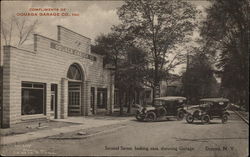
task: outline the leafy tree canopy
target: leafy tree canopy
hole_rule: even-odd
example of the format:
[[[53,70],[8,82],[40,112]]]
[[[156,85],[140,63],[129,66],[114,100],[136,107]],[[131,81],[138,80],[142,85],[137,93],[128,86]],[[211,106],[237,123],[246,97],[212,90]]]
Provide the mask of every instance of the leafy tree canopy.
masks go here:
[[[248,93],[249,81],[249,32],[249,26],[250,22],[249,13],[250,4],[249,0],[213,0],[211,7],[207,9],[207,19],[203,23],[201,30],[201,34],[204,40],[205,44],[206,52],[211,54],[219,58],[218,61],[217,66],[222,79],[221,85],[224,96],[228,97],[234,102],[240,104],[245,104],[248,110],[249,94]]]
[[[174,57],[170,57],[174,51],[170,51],[175,48],[177,44],[180,44],[186,42],[186,37],[191,34],[195,26],[195,19],[197,11],[194,6],[187,2],[179,0],[136,0],[138,1],[130,0],[125,0],[125,4],[121,6],[118,10],[118,16],[122,22],[121,27],[124,32],[130,36],[134,45],[142,49],[147,53],[149,64],[149,71],[151,70],[153,71],[146,76],[153,74],[152,82],[154,87],[159,84],[159,81],[163,79],[161,74],[162,70],[167,72],[183,62],[177,60],[184,56],[181,54],[175,54]]]

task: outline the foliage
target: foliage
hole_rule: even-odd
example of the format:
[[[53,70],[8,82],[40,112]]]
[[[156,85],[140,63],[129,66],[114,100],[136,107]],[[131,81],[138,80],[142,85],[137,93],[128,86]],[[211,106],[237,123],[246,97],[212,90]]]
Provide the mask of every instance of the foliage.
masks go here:
[[[12,17],[7,20],[1,21],[1,32],[5,45],[11,45],[20,46],[24,44],[34,32],[38,24],[38,20],[29,20],[29,21],[24,17],[17,17],[13,15]]]
[[[142,86],[143,78],[145,74],[145,67],[147,67],[146,53],[142,50],[133,46],[131,43],[130,45],[128,40],[118,32],[113,30],[110,34],[104,35],[99,36],[96,40],[96,44],[92,46],[93,51],[100,54],[104,55],[104,64],[110,64],[114,66],[115,84],[116,88],[121,92],[119,92],[120,102],[120,110],[123,114],[123,104],[125,103],[129,105],[128,113],[130,111],[131,103],[136,91],[141,90]],[[121,101],[126,97],[126,100]]]
[[[182,82],[183,82],[184,94],[190,101],[191,104],[196,104],[200,98],[211,97],[216,97],[218,92],[217,90],[216,92],[217,86],[217,82],[214,76],[214,72],[210,61],[208,57],[203,53],[198,51],[192,56],[190,56],[187,70],[186,71],[183,75]]]
[[[248,39],[249,35],[249,10],[250,4],[249,0],[216,0],[212,2],[211,7],[207,9],[207,18],[204,22],[201,30],[201,34],[206,44],[205,46],[208,52],[214,56],[218,56],[219,60],[218,59],[217,67],[221,76],[222,80],[221,85],[221,90],[223,95],[231,99],[235,103],[244,104],[248,110],[249,98],[248,90],[249,84],[249,43]]]
[[[150,74],[153,74],[153,87],[159,84],[159,82],[162,78],[161,71],[165,71],[167,72],[183,62],[177,60],[184,56],[181,54],[173,54],[173,50],[177,44],[180,44],[186,41],[185,37],[191,33],[195,25],[194,21],[195,19],[195,15],[197,12],[191,4],[183,1],[178,0],[174,1],[156,0],[139,0],[135,1],[131,0],[125,0],[125,4],[118,9],[118,13],[119,17],[122,22],[122,27],[124,31],[132,37],[134,45],[142,49],[147,53],[150,66],[149,67]]]
[[[92,47],[94,51],[98,51],[104,55],[105,64],[112,64],[115,68],[116,88],[120,89],[120,98],[124,97],[130,99],[133,94],[138,90],[139,90],[145,85],[152,88],[154,92],[154,87],[162,80],[168,78],[169,71],[173,69],[178,65],[184,63],[185,55],[183,52],[178,53],[174,50],[178,47],[177,45],[185,43],[187,38],[192,32],[195,26],[194,22],[197,11],[190,3],[178,0],[174,1],[154,0],[137,0],[139,1],[126,0],[124,4],[118,10],[118,15],[121,21],[121,24],[113,27],[112,32],[106,35],[99,36],[96,40],[96,44]]]
[[[106,35],[99,35],[95,41],[95,45],[92,45],[91,50],[92,48],[92,51],[104,56],[104,66],[107,64],[112,64],[117,70],[118,62],[118,61],[122,59],[124,51],[123,53],[123,51],[124,49],[121,41],[120,34],[118,34],[117,32],[113,32]]]

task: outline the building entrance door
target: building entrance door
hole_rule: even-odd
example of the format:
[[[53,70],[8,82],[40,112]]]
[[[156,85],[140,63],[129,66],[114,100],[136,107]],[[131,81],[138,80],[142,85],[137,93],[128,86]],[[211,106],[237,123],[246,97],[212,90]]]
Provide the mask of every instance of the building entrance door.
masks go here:
[[[68,116],[80,116],[81,114],[81,83],[75,82],[69,82],[68,87]]]
[[[57,84],[51,84],[51,104],[50,108],[52,112],[51,114],[56,120],[58,118],[57,109],[57,92],[58,88],[57,90]]]
[[[98,88],[97,91],[97,107],[100,108],[107,109],[107,88]]]

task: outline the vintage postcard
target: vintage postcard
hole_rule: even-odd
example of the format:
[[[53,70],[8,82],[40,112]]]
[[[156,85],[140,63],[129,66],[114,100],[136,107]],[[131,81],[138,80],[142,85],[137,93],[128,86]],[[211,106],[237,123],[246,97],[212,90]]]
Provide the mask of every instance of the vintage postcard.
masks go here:
[[[65,0],[41,1],[33,0],[21,1],[3,0],[1,4],[0,104],[0,156],[153,156],[176,157],[249,157],[249,22],[249,12],[250,4],[248,0],[126,0],[89,0],[77,1]]]

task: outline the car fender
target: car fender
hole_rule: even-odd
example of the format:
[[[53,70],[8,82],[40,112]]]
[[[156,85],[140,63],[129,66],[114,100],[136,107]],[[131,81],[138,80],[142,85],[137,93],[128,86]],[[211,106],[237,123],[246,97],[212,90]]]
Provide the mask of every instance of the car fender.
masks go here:
[[[178,111],[176,112],[180,112],[180,111],[184,112],[185,115],[187,112],[185,109],[181,108],[180,108],[176,110]]]
[[[157,108],[153,107],[146,107],[144,108],[148,111],[153,111]]]
[[[200,110],[199,107],[199,105],[192,105],[194,106],[189,106],[189,107],[185,109],[186,113],[188,113],[193,115],[194,112],[198,110]]]
[[[201,112],[201,110],[197,109],[193,109],[191,110],[187,110],[187,113],[191,114],[192,115],[193,115],[198,112],[200,116]]]
[[[222,113],[225,114],[228,116],[230,115],[229,112],[225,111],[225,112]]]
[[[158,111],[159,116],[164,116],[168,113],[167,112],[166,108],[160,108]]]

